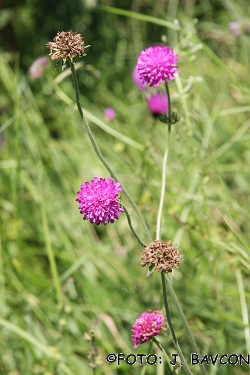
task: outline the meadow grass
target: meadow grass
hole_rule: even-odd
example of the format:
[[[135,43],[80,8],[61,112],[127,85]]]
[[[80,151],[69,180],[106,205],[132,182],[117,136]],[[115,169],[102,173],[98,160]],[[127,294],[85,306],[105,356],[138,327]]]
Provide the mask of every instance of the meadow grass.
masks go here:
[[[140,256],[142,249],[130,231],[125,214],[112,225],[97,227],[81,219],[75,199],[80,185],[96,176],[107,178],[109,175],[96,156],[84,130],[77,111],[70,76],[50,63],[41,79],[32,83],[19,68],[18,58],[13,63],[9,54],[0,54],[0,80],[3,111],[0,128],[2,137],[0,166],[1,170],[0,307],[0,375],[90,374],[89,357],[91,346],[89,331],[98,320],[94,330],[97,351],[97,374],[165,374],[163,366],[129,366],[125,363],[108,365],[105,360],[107,353],[148,353],[148,344],[141,345],[137,350],[133,349],[130,330],[135,320],[144,310],[163,307],[160,277],[156,272],[147,280],[145,268],[140,268]],[[212,24],[204,21],[193,24],[192,18],[200,8],[186,8],[187,12],[184,16],[179,5],[177,16],[180,20],[180,31],[174,31],[178,42],[174,47],[179,56],[179,78],[169,84],[174,109],[180,114],[180,120],[172,129],[167,169],[167,181],[162,223],[162,238],[177,243],[185,257],[183,262],[173,275],[173,285],[189,324],[202,354],[250,353],[250,339],[248,314],[250,257],[249,232],[249,126],[250,99],[249,84],[249,35],[243,35],[236,41],[226,26],[233,18],[234,2],[223,1],[225,9]],[[101,151],[137,204],[154,238],[160,194],[162,161],[167,136],[166,125],[156,121],[150,116],[140,92],[132,85],[130,69],[123,80],[116,79],[116,72],[123,70],[126,62],[119,58],[113,73],[112,89],[93,73],[97,68],[79,64],[77,71],[81,85],[81,103]],[[170,299],[171,314],[177,337],[188,363],[192,352],[182,323]],[[208,374],[247,374],[248,366],[220,366],[207,366]],[[123,56],[133,55],[134,63],[139,52],[132,26],[129,30],[131,41],[122,44]],[[143,240],[147,242],[135,212],[124,197],[134,226]],[[168,331],[158,339],[170,355],[175,351]],[[118,114],[112,123],[106,124],[102,109],[112,105]],[[244,1],[237,4],[237,11],[243,17],[246,10]],[[154,22],[138,15],[136,22]],[[193,374],[200,374],[199,366],[192,366]],[[117,45],[113,56],[119,56],[121,45]],[[207,1],[200,4],[210,10],[211,2]],[[103,64],[103,77],[107,67]],[[160,354],[157,347],[151,350]],[[198,33],[191,33],[196,26]],[[132,15],[128,14],[128,26]]]

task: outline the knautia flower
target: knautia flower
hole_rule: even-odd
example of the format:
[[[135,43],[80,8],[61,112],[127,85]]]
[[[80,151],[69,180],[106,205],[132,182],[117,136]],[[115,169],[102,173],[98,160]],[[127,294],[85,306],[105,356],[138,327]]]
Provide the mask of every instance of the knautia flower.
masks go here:
[[[131,330],[132,332],[132,336],[131,340],[135,343],[134,348],[137,348],[140,344],[150,340],[153,336],[159,335],[165,330],[166,324],[166,320],[162,313],[161,312],[157,310],[158,311],[146,312],[142,313],[137,320],[136,320],[134,325]]]
[[[99,178],[95,177],[90,183],[88,181],[80,186],[80,191],[77,192],[78,196],[76,200],[79,204],[79,209],[81,214],[83,214],[83,220],[88,220],[92,223],[97,225],[102,224],[112,223],[120,218],[120,212],[124,212],[124,208],[121,208],[121,204],[119,200],[119,196],[123,189],[119,187],[121,183],[119,182],[115,183],[111,177],[108,178],[107,181],[103,178]]]
[[[154,47],[149,47],[141,52],[137,60],[137,70],[143,84],[148,84],[151,86],[159,86],[163,82],[168,85],[168,80],[174,80],[174,74],[178,72],[176,64],[178,60],[178,56],[173,54],[173,50],[169,49],[168,46],[156,46]]]
[[[104,115],[108,121],[112,121],[115,118],[116,114],[115,110],[113,108],[109,107],[104,110]]]
[[[239,37],[241,34],[241,27],[239,23],[240,22],[230,22],[228,25],[232,33],[235,37]]]
[[[143,83],[142,84],[142,79],[141,79],[137,70],[137,66],[136,65],[133,71],[132,76],[132,77],[134,85],[137,86],[138,89],[142,91],[146,91],[147,89],[147,85]]]
[[[171,272],[174,267],[178,268],[178,266],[182,261],[182,257],[177,249],[176,245],[172,245],[171,240],[166,242],[159,240],[155,240],[148,245],[148,246],[144,248],[144,252],[141,257],[142,261],[140,266],[152,266],[156,270],[164,273]]]
[[[68,60],[73,61],[76,57],[80,57],[85,55],[84,50],[84,42],[81,35],[75,32],[71,31],[63,32],[58,32],[56,36],[54,37],[53,42],[49,42],[45,45],[50,49],[49,57],[50,55],[52,60],[57,60],[62,59],[64,63]]]
[[[157,117],[159,114],[168,113],[168,98],[167,94],[163,93],[156,93],[152,95],[147,99],[147,104],[148,108],[153,116]]]
[[[29,74],[31,78],[32,79],[34,80],[40,78],[42,75],[45,67],[47,63],[47,58],[46,56],[42,56],[38,58],[32,63],[32,64],[29,69]]]
[[[234,22],[231,22],[228,24],[230,29],[232,33],[235,37],[238,37],[243,33],[249,34],[250,32],[250,19],[246,18],[243,18],[239,20]]]

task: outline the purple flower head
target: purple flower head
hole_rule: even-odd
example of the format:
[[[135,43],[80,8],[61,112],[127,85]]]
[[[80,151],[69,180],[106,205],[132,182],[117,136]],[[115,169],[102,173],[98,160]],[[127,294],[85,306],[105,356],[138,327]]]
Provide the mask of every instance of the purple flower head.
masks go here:
[[[239,37],[241,34],[241,26],[239,22],[230,22],[228,25],[232,33],[235,37]]]
[[[132,76],[132,77],[134,85],[138,87],[139,90],[143,91],[147,90],[147,88],[146,84],[142,83],[142,79],[141,79],[137,70],[137,66],[136,65],[133,71]]]
[[[122,188],[119,188],[121,182],[114,183],[113,179],[110,176],[107,181],[103,178],[99,178],[95,177],[90,183],[88,181],[80,186],[80,191],[77,192],[78,196],[76,200],[79,204],[79,209],[81,214],[83,214],[83,220],[88,220],[92,223],[97,225],[102,224],[113,223],[114,221],[119,219],[120,213],[125,211],[120,207],[119,195],[122,191]]]
[[[115,118],[116,114],[115,110],[113,108],[109,107],[104,110],[104,114],[106,118],[108,121],[112,121]]]
[[[150,98],[147,99],[147,104],[148,108],[152,114],[153,116],[157,116],[160,114],[169,112],[168,111],[168,96],[164,93],[155,93],[157,94],[153,94]]]
[[[45,67],[47,63],[47,58],[46,56],[42,56],[38,58],[37,58],[32,64],[29,69],[29,73],[30,77],[34,80],[40,78],[42,75]]]
[[[166,324],[166,320],[164,316],[162,315],[160,311],[155,311],[150,313],[146,312],[142,313],[136,321],[134,326],[133,326],[131,330],[133,335],[132,336],[131,340],[135,343],[134,348],[137,348],[140,344],[150,340],[153,336],[159,335],[164,329]]]
[[[243,33],[249,34],[250,32],[250,19],[246,18],[242,18],[236,22],[230,22],[228,25],[232,33],[235,37],[238,37]]]
[[[165,47],[160,46],[150,47],[142,51],[137,61],[137,70],[143,84],[148,84],[151,86],[159,86],[163,82],[168,85],[168,80],[174,80],[174,74],[178,72],[176,65],[177,60],[178,62],[178,56],[174,55],[173,51],[166,46]]]

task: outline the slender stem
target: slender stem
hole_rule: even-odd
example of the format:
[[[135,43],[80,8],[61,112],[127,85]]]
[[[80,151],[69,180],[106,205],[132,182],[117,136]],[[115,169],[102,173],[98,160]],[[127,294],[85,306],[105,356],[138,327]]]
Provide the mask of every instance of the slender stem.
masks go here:
[[[184,95],[184,91],[182,85],[179,75],[180,74],[176,74],[175,77],[175,81],[177,88],[179,92],[180,98],[182,105],[184,116],[187,127],[187,135],[191,137],[193,133],[192,131],[190,119],[189,114],[187,101]]]
[[[172,338],[173,343],[176,350],[181,360],[183,366],[186,372],[190,375],[192,375],[192,373],[187,364],[180,347],[177,340],[172,323],[167,298],[166,283],[165,276],[162,272],[161,275],[162,285],[163,293],[163,297],[166,315],[168,324]]]
[[[51,246],[51,243],[49,235],[49,230],[46,212],[44,203],[42,203],[41,212],[42,217],[43,229],[44,232],[46,249],[50,267],[50,269],[54,286],[56,292],[56,296],[58,305],[58,309],[61,310],[62,306],[62,295],[59,277],[58,273],[57,266],[55,259],[55,256]]]
[[[166,180],[167,166],[167,162],[169,150],[170,140],[170,134],[172,134],[168,131],[167,141],[164,155],[163,160],[162,172],[162,176],[161,193],[159,206],[157,218],[156,233],[156,238],[158,241],[161,237],[161,224],[162,214],[164,203],[165,192],[166,186]]]
[[[157,339],[156,339],[153,335],[152,340],[162,352],[165,358],[169,363],[170,361],[170,360],[165,350]]]
[[[171,125],[169,121],[168,134],[165,151],[163,159],[162,174],[161,193],[159,206],[157,218],[156,235],[156,239],[160,241],[161,235],[161,225],[162,213],[164,204],[164,200],[166,187],[167,161],[168,157],[170,142],[170,135]],[[175,347],[181,359],[181,361],[185,369],[188,374],[192,374],[187,364],[183,355],[180,347],[178,343],[172,323],[167,299],[167,295],[165,275],[161,273],[162,288],[164,304],[168,323],[172,338]],[[169,115],[169,119],[171,118],[171,114],[169,90],[167,89],[168,98],[169,104],[168,111]]]
[[[117,176],[101,153],[101,152],[98,146],[90,128],[87,121],[86,117],[85,117],[81,107],[80,100],[79,88],[75,70],[74,66],[74,62],[70,62],[70,66],[72,74],[73,83],[75,91],[77,107],[82,120],[86,131],[91,142],[98,157],[103,164],[109,172],[113,179],[117,182],[119,181]],[[142,215],[134,201],[128,192],[122,184],[121,184],[123,191],[124,194],[136,212],[138,216],[148,241],[150,242],[151,240],[151,236],[148,228],[142,216]]]
[[[166,84],[165,86],[168,99],[168,122],[169,120],[168,125],[168,130],[170,134],[171,131],[171,117],[172,119],[171,110],[171,105],[170,94],[168,85]]]
[[[174,290],[171,282],[166,277],[166,283],[168,291],[170,294],[177,311],[179,316],[182,321],[185,330],[191,345],[192,350],[198,354],[199,358],[201,358],[201,355],[194,338],[192,331],[191,331],[181,306],[178,300]],[[201,370],[203,374],[203,375],[207,375],[207,372],[205,367],[201,365]]]
[[[240,301],[241,308],[242,312],[242,318],[244,326],[244,330],[246,345],[247,352],[249,353],[250,347],[250,338],[249,321],[248,308],[245,294],[243,281],[241,272],[238,268],[235,272],[238,286]]]
[[[0,310],[1,316],[5,316],[6,312],[6,303],[5,286],[5,281],[3,261],[3,256],[2,245],[1,234],[0,236]]]
[[[131,221],[130,216],[124,204],[123,203],[123,208],[127,217],[128,223],[131,230],[134,235],[137,239],[140,244],[144,247],[146,247],[146,246],[143,242],[134,228]]]

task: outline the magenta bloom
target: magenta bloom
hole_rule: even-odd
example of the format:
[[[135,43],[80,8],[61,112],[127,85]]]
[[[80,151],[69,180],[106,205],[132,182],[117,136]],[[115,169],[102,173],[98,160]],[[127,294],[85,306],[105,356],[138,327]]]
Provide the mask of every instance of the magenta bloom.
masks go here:
[[[29,69],[29,73],[30,77],[34,80],[41,77],[43,73],[45,67],[47,63],[47,58],[46,56],[42,56],[38,58],[32,63],[32,64]]]
[[[138,87],[139,90],[143,91],[147,90],[147,88],[146,84],[142,83],[142,79],[141,79],[137,70],[137,66],[136,65],[133,71],[132,76],[132,77],[134,85]]]
[[[137,348],[140,344],[150,340],[153,336],[159,335],[164,330],[164,326],[166,321],[165,317],[160,313],[162,312],[155,312],[157,311],[149,313],[146,312],[142,313],[136,321],[135,324],[131,330],[133,334],[131,340],[135,343],[134,348]]]
[[[114,221],[119,219],[120,213],[125,211],[120,207],[119,195],[122,191],[122,188],[119,188],[121,182],[114,183],[113,179],[110,176],[107,181],[103,178],[99,178],[95,177],[90,183],[88,181],[80,186],[80,191],[77,192],[78,196],[76,200],[79,204],[80,213],[84,215],[82,220],[88,220],[92,223],[97,225],[102,224],[113,223]]]
[[[104,110],[104,114],[106,118],[108,121],[112,121],[115,118],[116,114],[115,110],[113,108],[109,107]]]
[[[174,74],[178,72],[176,64],[178,60],[178,56],[174,55],[173,51],[166,46],[165,47],[159,46],[149,47],[143,51],[141,53],[137,60],[137,70],[143,84],[148,84],[151,86],[159,86],[163,82],[168,85],[168,80],[174,80]]]
[[[148,109],[149,109],[153,116],[156,116],[163,113],[167,113],[168,111],[168,96],[164,93],[157,93],[153,95],[148,99],[147,100]]]

